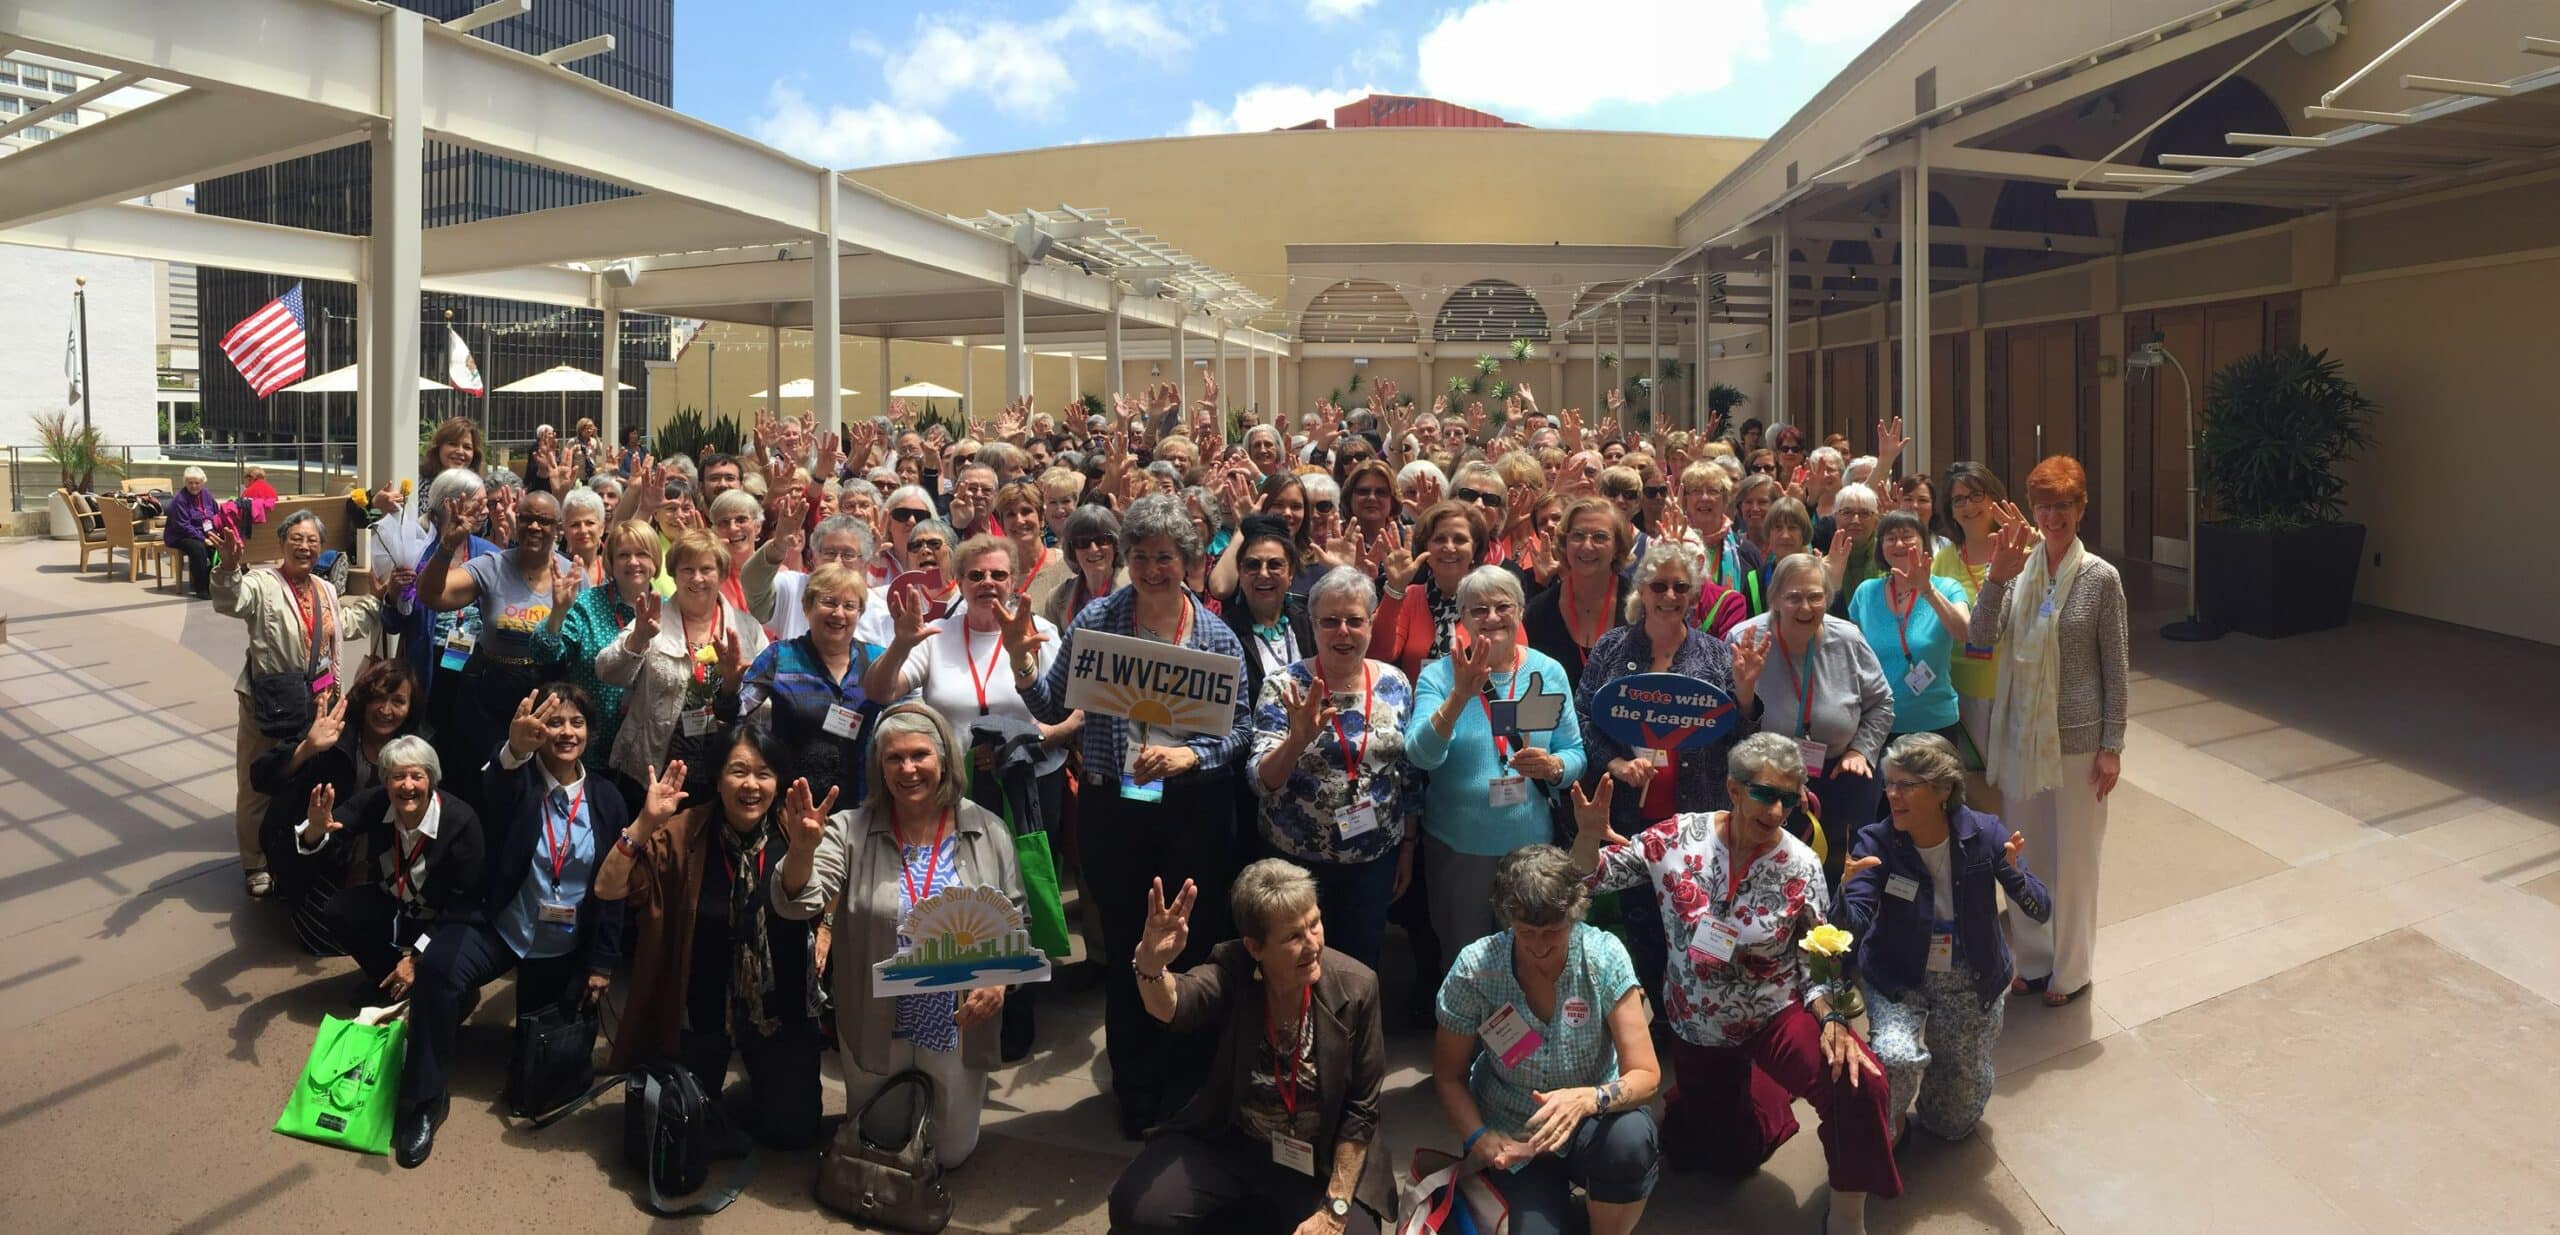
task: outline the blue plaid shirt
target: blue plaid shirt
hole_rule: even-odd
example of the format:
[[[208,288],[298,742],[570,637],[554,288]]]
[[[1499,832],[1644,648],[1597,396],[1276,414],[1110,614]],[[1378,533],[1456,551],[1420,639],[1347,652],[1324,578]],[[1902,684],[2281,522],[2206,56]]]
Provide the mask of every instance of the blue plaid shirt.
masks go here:
[[[1513,1068],[1483,1049],[1474,1051],[1467,1085],[1487,1126],[1511,1136],[1521,1135],[1538,1105],[1533,1092],[1605,1085],[1619,1075],[1615,1044],[1606,1020],[1621,998],[1637,984],[1630,956],[1617,938],[1586,923],[1577,923],[1569,938],[1567,962],[1557,980],[1552,1020],[1539,1020],[1518,981],[1513,962],[1514,935],[1507,929],[1468,944],[1454,963],[1436,998],[1437,1023],[1446,1031],[1475,1040],[1483,1024],[1504,1005],[1512,1005],[1527,1026],[1539,1035],[1540,1043]]]
[[[1124,586],[1084,607],[1063,631],[1061,650],[1047,672],[1021,688],[1020,694],[1035,717],[1050,725],[1063,722],[1071,711],[1064,702],[1077,631],[1134,637],[1135,586]],[[1198,755],[1201,772],[1224,768],[1239,761],[1249,746],[1251,702],[1242,691],[1244,649],[1229,626],[1206,608],[1196,596],[1186,596],[1193,609],[1184,646],[1236,658],[1239,684],[1231,729],[1222,735],[1191,735],[1183,743]],[[1119,779],[1125,770],[1129,723],[1121,718],[1089,714],[1080,734],[1086,776]]]

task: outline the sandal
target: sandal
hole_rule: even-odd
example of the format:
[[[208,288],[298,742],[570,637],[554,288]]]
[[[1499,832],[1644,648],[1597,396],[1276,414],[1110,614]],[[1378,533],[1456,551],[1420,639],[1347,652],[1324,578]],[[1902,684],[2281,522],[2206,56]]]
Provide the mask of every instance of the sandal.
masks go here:
[[[257,869],[246,872],[245,883],[248,896],[254,899],[262,899],[270,895],[273,890],[273,877],[266,869]]]
[[[2049,982],[2049,978],[2027,979],[2020,977],[2014,977],[2009,989],[2012,996],[2020,996],[2044,992]]]
[[[2094,983],[2086,983],[2081,987],[2068,993],[2050,990],[2045,991],[2042,997],[2043,1005],[2048,1008],[2059,1008],[2069,1005],[2087,993],[2092,987]]]

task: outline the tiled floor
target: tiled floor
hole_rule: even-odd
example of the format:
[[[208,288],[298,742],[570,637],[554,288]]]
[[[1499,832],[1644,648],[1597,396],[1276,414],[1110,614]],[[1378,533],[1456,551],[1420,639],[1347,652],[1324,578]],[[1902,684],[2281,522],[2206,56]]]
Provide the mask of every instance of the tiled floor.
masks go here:
[[[2134,571],[2138,615],[2133,727],[2103,863],[2096,993],[2060,1012],[2015,1004],[1999,1049],[2002,1085],[1977,1136],[1955,1146],[1918,1138],[1903,1154],[1907,1196],[1870,1210],[1878,1232],[2520,1232],[2560,1230],[2560,1071],[2560,727],[2544,709],[2560,690],[2560,651],[2368,611],[2347,628],[2278,643],[2165,644],[2148,636],[2180,594]],[[62,545],[0,542],[0,899],[0,1212],[11,1230],[349,1229],[432,1216],[447,1229],[573,1231],[630,1228],[632,1176],[618,1162],[619,1113],[609,1102],[539,1134],[507,1126],[492,1106],[512,998],[495,993],[466,1032],[474,1046],[434,1162],[417,1175],[268,1133],[321,1014],[339,1008],[346,966],[297,960],[272,914],[245,907],[229,854],[230,742],[239,627],[169,593],[68,570]],[[1092,995],[1058,990],[1045,1002],[1041,1052],[998,1077],[980,1157],[953,1178],[966,1231],[1102,1232],[1101,1198],[1129,1153],[1094,1085],[1101,1030]],[[1667,1177],[1643,1229],[1682,1232],[1814,1231],[1823,1204],[1820,1145],[1808,1132],[1741,1183]],[[770,1161],[744,1200],[712,1222],[741,1232],[815,1225],[806,1156]],[[1448,1143],[1427,1087],[1424,1039],[1395,1038],[1386,1118],[1393,1146]]]

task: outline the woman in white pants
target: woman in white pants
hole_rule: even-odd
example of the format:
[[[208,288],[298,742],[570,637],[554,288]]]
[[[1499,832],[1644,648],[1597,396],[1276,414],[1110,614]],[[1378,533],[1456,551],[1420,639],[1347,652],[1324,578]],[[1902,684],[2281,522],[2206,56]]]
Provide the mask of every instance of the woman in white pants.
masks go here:
[[[2086,479],[2079,462],[2055,455],[2037,465],[2026,482],[2034,526],[2005,505],[1987,580],[1971,614],[1970,644],[2000,647],[1998,683],[1985,752],[1989,782],[2002,791],[2005,820],[2026,837],[2026,852],[2044,856],[2053,907],[2049,923],[2039,924],[2012,909],[2008,925],[2017,963],[2013,993],[2041,990],[2047,1007],[2063,1007],[2086,991],[2091,979],[2097,909],[2099,853],[2107,820],[2106,800],[2119,778],[2127,712],[2128,645],[2126,605],[2118,572],[2079,542],[2078,529],[2086,508]]]

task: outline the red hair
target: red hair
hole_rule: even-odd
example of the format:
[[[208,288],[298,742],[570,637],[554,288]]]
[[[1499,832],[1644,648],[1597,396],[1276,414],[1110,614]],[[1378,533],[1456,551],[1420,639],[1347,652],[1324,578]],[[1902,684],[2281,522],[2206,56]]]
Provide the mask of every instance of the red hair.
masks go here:
[[[2057,455],[2046,458],[2036,465],[2028,475],[2026,486],[2030,504],[2085,503],[2087,495],[2085,471],[2079,462],[2069,456]]]

